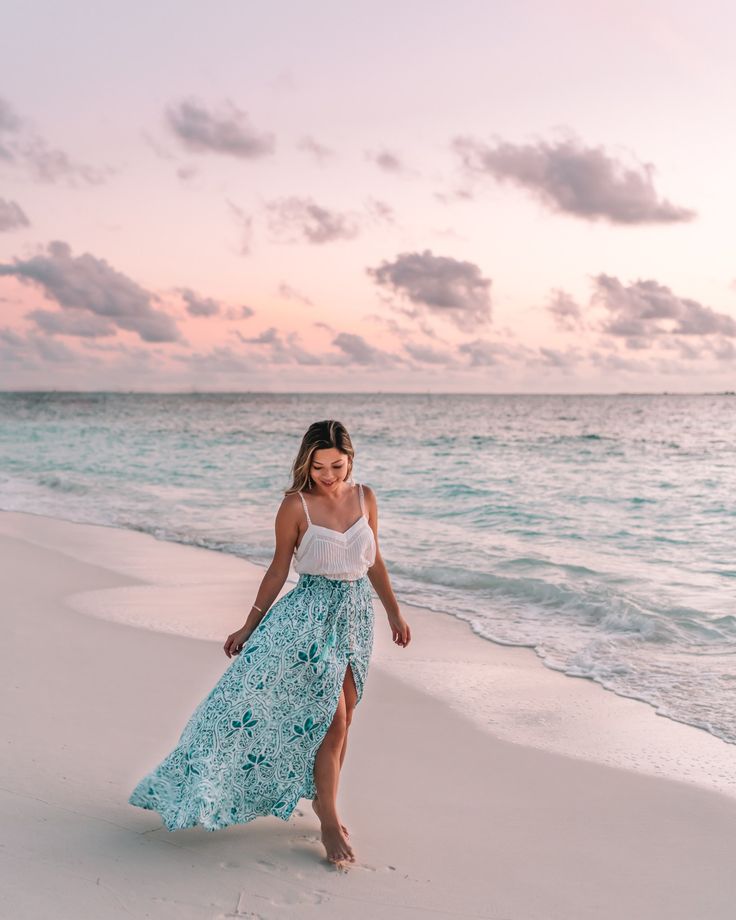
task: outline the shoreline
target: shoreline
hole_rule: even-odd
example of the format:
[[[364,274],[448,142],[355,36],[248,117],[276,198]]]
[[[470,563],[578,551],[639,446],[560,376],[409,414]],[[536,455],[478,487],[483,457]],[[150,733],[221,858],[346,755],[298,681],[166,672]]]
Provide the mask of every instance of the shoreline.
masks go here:
[[[316,816],[305,799],[286,823],[271,816],[211,833],[200,827],[168,832],[157,814],[127,804],[135,783],[175,745],[186,720],[228,666],[222,650],[222,626],[250,602],[253,573],[241,559],[161,541],[143,533],[12,513],[0,514],[0,564],[5,592],[6,641],[0,644],[5,693],[0,696],[3,732],[0,826],[4,913],[18,920],[47,916],[83,920],[148,917],[154,920],[224,920],[231,917],[280,918],[286,910],[301,920],[408,918],[482,918],[486,920],[702,920],[731,920],[736,890],[731,854],[736,846],[736,801],[696,785],[586,761],[499,738],[497,722],[484,727],[444,699],[443,680],[474,675],[479,690],[501,685],[520,722],[525,705],[548,696],[546,687],[583,684],[545,668],[531,650],[497,648],[451,617],[404,608],[415,632],[407,650],[394,646],[377,605],[376,644],[364,694],[353,721],[338,793],[340,816],[349,826],[358,862],[344,874],[325,863]],[[214,640],[140,627],[154,611],[162,624],[201,631],[204,610]],[[79,611],[82,604],[105,610],[105,618]],[[621,698],[589,685],[618,704]]]
[[[653,704],[609,690],[591,678],[572,676],[546,666],[533,648],[497,643],[475,632],[468,621],[452,614],[401,603],[402,611],[412,627],[413,642],[398,654],[381,627],[385,613],[375,594],[376,638],[371,665],[448,705],[459,715],[499,739],[587,761],[686,782],[736,798],[736,748],[704,729],[659,714]],[[245,618],[248,598],[254,597],[266,569],[245,559],[207,548],[160,539],[150,534],[106,524],[79,523],[35,513],[0,511],[0,534],[19,537],[82,562],[102,566],[144,584],[73,593],[65,599],[68,606],[86,615],[168,634],[221,643]],[[297,575],[291,570],[279,597],[296,585]]]

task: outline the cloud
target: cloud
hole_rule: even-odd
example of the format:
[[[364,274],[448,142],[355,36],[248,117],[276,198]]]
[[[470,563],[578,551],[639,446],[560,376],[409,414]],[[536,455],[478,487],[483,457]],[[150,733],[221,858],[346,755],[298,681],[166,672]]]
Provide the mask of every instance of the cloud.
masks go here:
[[[733,341],[727,339],[715,338],[709,344],[712,353],[719,361],[728,362],[736,361],[736,346]]]
[[[527,369],[531,366],[547,367],[569,373],[585,359],[578,347],[568,348],[564,351],[546,346],[531,348],[520,343],[508,343],[477,338],[458,346],[457,351],[468,358],[470,367],[489,367],[503,365],[514,365]]]
[[[284,282],[282,282],[278,288],[278,292],[281,297],[299,302],[309,306],[313,306],[313,301],[308,297],[296,289]]]
[[[252,249],[253,231],[253,218],[232,201],[227,200],[228,205],[235,217],[236,221],[239,225],[241,233],[241,239],[239,253],[241,255],[249,255]]]
[[[100,185],[116,171],[108,167],[103,169],[74,161],[67,153],[60,149],[49,147],[41,137],[32,137],[21,146],[22,156],[32,176],[40,182],[52,184],[63,181],[76,188],[80,181],[89,185]]]
[[[537,355],[532,359],[532,363],[539,364],[568,372],[572,370],[580,363],[582,356],[578,350],[569,348],[565,351],[548,347],[540,346]]]
[[[390,173],[399,174],[405,172],[405,165],[399,156],[391,151],[384,149],[379,151],[365,151],[366,158],[374,162],[382,171]]]
[[[450,366],[458,364],[457,358],[451,351],[443,347],[438,349],[432,345],[415,340],[417,332],[421,332],[428,338],[444,345],[444,340],[427,324],[421,321],[412,323],[411,327],[402,325],[392,316],[386,316],[379,313],[364,314],[364,319],[374,322],[387,330],[393,343],[400,345],[406,353],[413,361],[426,364]],[[383,342],[387,340],[387,336],[383,329],[377,334]]]
[[[231,348],[219,346],[206,354],[171,355],[173,359],[193,369],[216,375],[235,372],[239,373],[256,370],[263,372],[270,364],[306,367],[344,367],[356,365],[379,368],[394,364],[399,360],[396,356],[368,344],[362,336],[344,332],[337,334],[331,343],[339,349],[339,353],[326,352],[315,354],[304,350],[300,345],[298,332],[282,333],[272,326],[255,336],[247,337],[232,329],[231,334],[242,343],[249,346],[245,352],[235,352]]]
[[[192,164],[183,164],[178,167],[176,171],[176,176],[184,182],[187,182],[196,177],[200,172],[200,168]]]
[[[365,269],[378,285],[404,297],[414,304],[451,321],[463,331],[470,331],[491,321],[490,285],[492,280],[483,277],[478,266],[471,262],[459,260],[445,256],[435,256],[429,249],[422,252],[403,252],[392,261],[383,261],[379,267]]]
[[[315,158],[321,166],[327,160],[335,156],[335,152],[331,149],[309,136],[305,136],[297,143],[297,149],[306,152]]]
[[[396,225],[395,213],[393,208],[387,203],[381,200],[373,198],[370,198],[364,203],[369,216],[379,223]]]
[[[468,237],[458,232],[451,227],[445,227],[443,228],[435,228],[431,229],[431,233],[444,239],[450,239],[464,242],[468,242]]]
[[[207,381],[218,377],[224,373],[249,373],[254,371],[259,372],[263,370],[262,364],[250,356],[237,353],[227,346],[216,346],[206,353],[193,352],[185,354],[172,354],[170,358],[191,370],[200,372]]]
[[[203,317],[213,316],[219,314],[221,307],[219,303],[213,299],[198,295],[189,288],[176,288],[177,292],[181,295],[186,305],[186,309],[190,316]]]
[[[33,178],[40,182],[52,184],[63,181],[75,188],[80,181],[90,185],[96,185],[105,181],[115,170],[108,168],[98,168],[74,161],[65,151],[50,146],[45,139],[36,132],[31,125],[17,115],[7,100],[0,98],[0,158],[15,166],[27,169]]]
[[[40,357],[45,361],[55,363],[74,363],[78,358],[78,353],[68,347],[65,343],[41,336],[28,337],[33,343]]]
[[[589,362],[595,367],[608,372],[614,372],[649,373],[652,369],[650,363],[639,359],[635,359],[613,352],[601,352],[594,350],[588,356]]]
[[[547,309],[553,316],[557,325],[562,329],[570,331],[581,327],[583,322],[582,312],[580,307],[569,294],[561,290],[553,290],[550,301],[547,306]]]
[[[14,347],[22,345],[25,341],[24,337],[8,326],[0,330],[0,339],[6,344]]]
[[[519,145],[500,141],[492,146],[470,137],[456,137],[451,144],[469,173],[489,175],[502,182],[507,180],[529,190],[551,210],[593,220],[602,219],[621,224],[667,223],[688,221],[694,218],[695,212],[659,198],[653,186],[654,165],[647,163],[628,166],[608,154],[600,147],[586,147],[574,137],[556,142]]]
[[[83,310],[69,309],[62,312],[39,309],[25,313],[25,318],[32,320],[44,332],[49,335],[67,335],[82,338],[93,338],[113,336],[117,331],[115,325],[108,319],[87,313]]]
[[[611,335],[650,341],[661,336],[676,335],[699,336],[717,334],[730,337],[736,336],[736,319],[724,313],[720,313],[691,299],[677,296],[667,287],[653,280],[639,280],[627,286],[614,277],[602,273],[594,278],[595,288],[591,302],[602,305],[609,315],[601,330]]]
[[[280,338],[278,330],[274,327],[270,327],[257,335],[252,337],[246,337],[239,333],[238,336],[244,343],[267,344],[272,344],[280,342]]]
[[[0,232],[7,232],[21,228],[30,226],[30,222],[26,214],[16,202],[0,198]]]
[[[318,366],[324,363],[323,358],[305,350],[299,343],[300,336],[298,332],[294,331],[286,334],[286,340],[283,344],[282,353],[289,360],[301,366]]]
[[[6,327],[0,331],[0,366],[9,363],[32,368],[39,366],[39,360],[56,364],[69,364],[78,360],[79,354],[62,342],[41,334],[30,332],[23,336]]]
[[[46,255],[38,255],[25,260],[17,259],[11,264],[0,264],[0,276],[11,276],[26,284],[41,288],[47,297],[53,300],[65,310],[78,311],[70,315],[78,317],[80,311],[85,311],[112,323],[119,329],[136,332],[146,342],[175,342],[181,339],[174,319],[163,311],[155,309],[152,304],[154,296],[123,274],[115,270],[104,260],[87,253],[74,257],[68,244],[58,240],[48,243]],[[41,311],[44,316],[40,321],[49,323],[45,311]]]
[[[269,327],[255,336],[247,337],[235,329],[232,333],[241,343],[249,348],[268,349],[268,362],[280,364],[293,364],[330,367],[356,365],[367,367],[384,367],[406,362],[396,355],[369,344],[362,335],[344,332],[336,332],[329,324],[315,321],[314,326],[324,329],[332,336],[330,344],[338,349],[338,353],[326,351],[316,354],[301,348],[299,331],[282,333],[275,327]]]
[[[432,193],[434,197],[443,204],[453,204],[458,201],[470,201],[474,199],[474,195],[471,189],[467,188],[456,188],[446,192],[438,192]]]
[[[397,363],[397,356],[377,348],[366,342],[362,335],[342,332],[333,337],[332,344],[339,348],[349,360],[347,363],[354,363],[365,366],[377,366],[381,367]]]
[[[393,316],[384,316],[380,313],[366,313],[364,319],[369,319],[382,324],[390,331],[392,336],[402,342],[408,342],[412,341],[415,333],[420,332],[429,339],[433,339],[437,342],[444,342],[445,338],[434,329],[431,324],[427,322],[421,317],[411,317],[413,321],[411,328],[402,327]]]
[[[190,97],[166,108],[165,119],[168,126],[188,150],[199,153],[213,152],[245,159],[253,159],[272,154],[276,148],[274,134],[256,132],[250,124],[247,114],[228,100],[221,112],[211,111],[195,98]]]
[[[480,339],[476,339],[472,341],[460,344],[457,349],[459,353],[468,357],[470,365],[474,367],[484,367],[502,364],[506,360],[518,357],[510,347],[503,343],[493,342]]]
[[[438,350],[428,345],[409,341],[402,342],[404,350],[415,360],[426,364],[450,366],[456,363],[452,355],[448,352],[444,350]]]
[[[708,307],[692,299],[677,296],[667,287],[651,279],[624,284],[618,278],[601,273],[593,278],[595,288],[584,311],[565,291],[554,290],[546,309],[553,315],[558,326],[567,331],[590,331],[602,333],[598,344],[605,350],[617,347],[614,342],[622,342],[629,351],[645,351],[657,347],[676,352],[683,359],[690,361],[712,354],[728,354],[730,350],[726,340],[736,338],[736,318]],[[602,307],[605,315],[593,311],[594,306]]]
[[[166,161],[179,160],[178,153],[172,152],[169,148],[165,146],[153,135],[144,129],[139,132],[142,139],[153,151],[157,157]]]
[[[693,340],[691,337],[685,338],[678,336],[674,336],[668,339],[664,339],[660,341],[661,347],[665,350],[676,351],[679,357],[690,361],[700,359],[707,351],[703,346],[705,341],[701,340]]]
[[[312,199],[293,196],[272,201],[266,204],[270,229],[276,234],[283,237],[289,242],[295,242],[300,238],[312,244],[321,244],[338,240],[349,240],[358,235],[359,227],[354,218],[349,215],[328,209],[315,203]]]
[[[15,160],[15,155],[12,144],[12,136],[21,130],[22,126],[22,122],[19,116],[17,115],[8,101],[0,96],[0,142],[0,158],[9,161]],[[7,142],[10,137],[10,146],[6,146]]]
[[[282,334],[274,327],[270,327],[256,336],[246,337],[236,330],[234,334],[243,344],[250,345],[268,346],[270,351],[269,358],[270,362],[277,364],[317,365],[324,363],[322,358],[303,349],[299,342],[299,333],[295,331]]]
[[[228,320],[235,320],[248,319],[255,315],[255,310],[249,306],[245,305],[242,305],[238,308],[231,307],[226,310],[224,316]]]

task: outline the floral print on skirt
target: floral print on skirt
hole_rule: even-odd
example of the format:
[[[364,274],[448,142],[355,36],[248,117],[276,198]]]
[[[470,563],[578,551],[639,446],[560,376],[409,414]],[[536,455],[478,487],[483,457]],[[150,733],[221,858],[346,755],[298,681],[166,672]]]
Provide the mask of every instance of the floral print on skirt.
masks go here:
[[[175,749],[135,787],[129,799],[130,804],[159,812],[168,831],[198,825],[212,831],[269,814],[288,821],[300,798],[315,798],[313,770],[315,757],[337,709],[346,668],[351,666],[359,702],[362,697],[373,644],[374,613],[368,575],[353,581],[332,579],[321,575],[301,574],[296,585],[272,605],[208,696],[196,708],[185,727]]]

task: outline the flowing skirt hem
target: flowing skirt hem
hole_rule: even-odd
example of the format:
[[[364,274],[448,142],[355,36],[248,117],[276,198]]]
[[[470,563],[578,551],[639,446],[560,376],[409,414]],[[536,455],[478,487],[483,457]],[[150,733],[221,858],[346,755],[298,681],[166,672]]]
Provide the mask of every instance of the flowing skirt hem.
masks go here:
[[[210,815],[200,814],[192,814],[191,803],[188,803],[188,814],[184,816],[175,813],[171,815],[167,809],[163,809],[153,801],[144,797],[138,797],[134,791],[128,800],[128,804],[156,813],[161,817],[163,826],[169,832],[191,828],[199,826],[209,832],[221,830],[234,825],[249,823],[259,817],[277,817],[285,822],[289,821],[300,800],[303,796],[299,796],[289,805],[280,809],[267,808],[251,812],[233,814],[226,816],[215,818]]]

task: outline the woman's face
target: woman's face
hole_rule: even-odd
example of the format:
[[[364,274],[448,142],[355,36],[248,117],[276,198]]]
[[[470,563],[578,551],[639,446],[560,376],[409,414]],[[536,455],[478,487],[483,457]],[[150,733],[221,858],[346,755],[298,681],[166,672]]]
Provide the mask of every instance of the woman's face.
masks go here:
[[[316,450],[313,455],[310,471],[311,476],[314,482],[319,488],[329,491],[337,491],[341,483],[348,478],[350,465],[348,456],[334,448]]]

